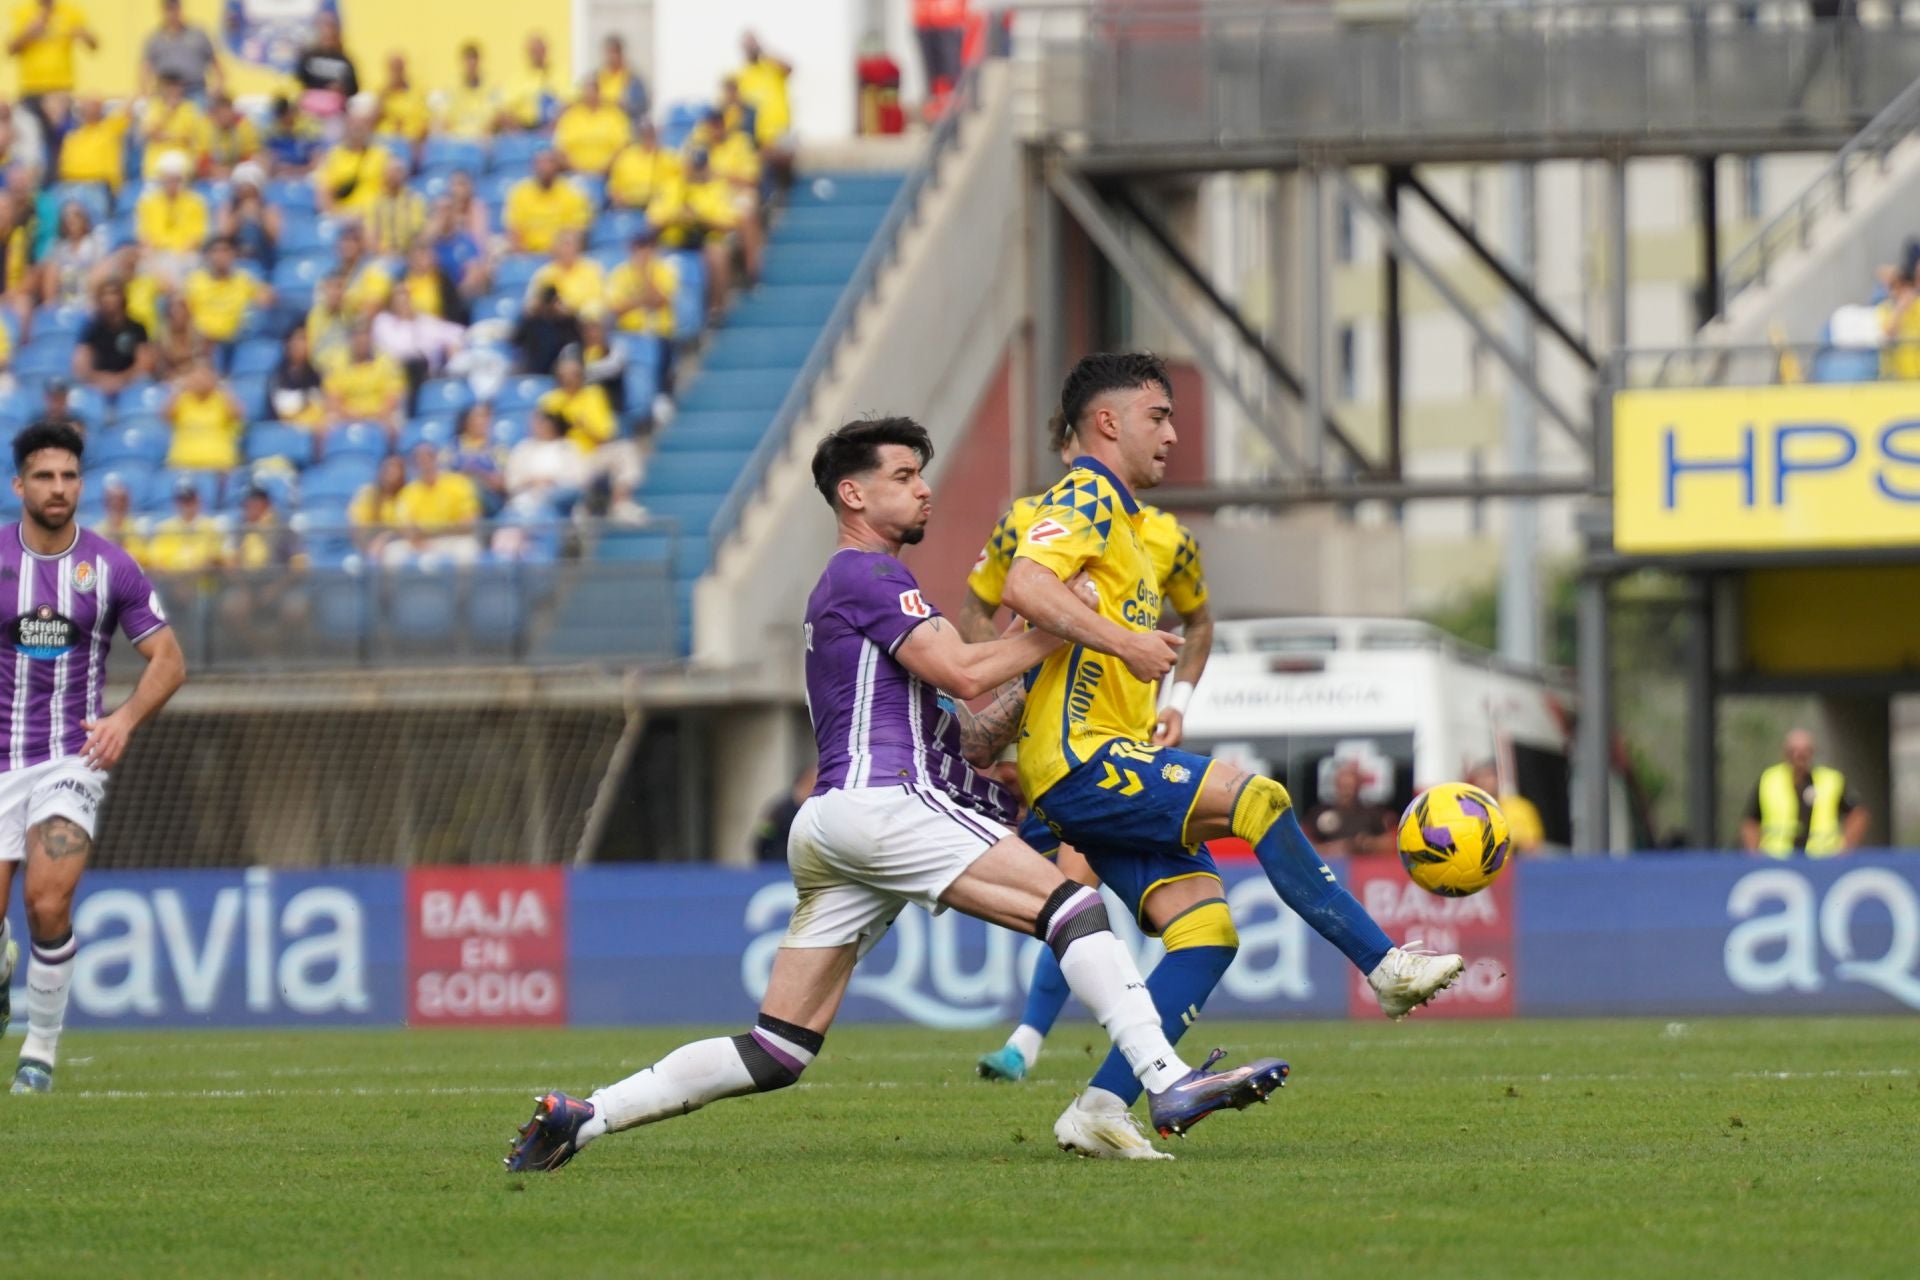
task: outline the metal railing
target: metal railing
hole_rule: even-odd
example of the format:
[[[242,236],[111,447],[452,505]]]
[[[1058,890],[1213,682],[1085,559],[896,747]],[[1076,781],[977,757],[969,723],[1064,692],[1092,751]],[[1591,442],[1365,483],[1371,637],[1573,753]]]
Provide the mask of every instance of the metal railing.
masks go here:
[[[1868,9],[1860,20],[1807,22],[1805,4],[1587,3],[1574,4],[1216,5],[1179,9],[1022,5],[1015,57],[1041,64],[1035,84],[1042,130],[1079,146],[1088,165],[1195,167],[1288,162],[1306,154],[1349,161],[1396,162],[1455,157],[1715,153],[1782,149],[1783,138],[1824,150],[1846,136],[1920,75],[1920,26],[1904,26],[1893,8]]]
[[[1766,284],[1769,270],[1778,254],[1792,247],[1806,247],[1818,218],[1830,211],[1846,212],[1851,188],[1862,167],[1872,164],[1884,168],[1892,150],[1920,129],[1920,78],[1915,79],[1836,153],[1832,161],[1744,244],[1727,256],[1721,270],[1721,315],[1725,315],[1734,298],[1749,287]]]
[[[679,619],[673,572],[682,542],[673,522],[638,526],[595,524],[512,528],[508,542],[494,541],[487,530],[431,538],[414,550],[405,530],[313,526],[279,531],[274,563],[250,569],[221,563],[187,572],[164,572],[160,556],[150,573],[193,672],[244,673],[409,666],[672,662],[679,658]],[[537,538],[542,545],[524,548],[521,537]]]
[[[716,544],[737,535],[745,509],[760,495],[772,465],[786,453],[798,424],[808,410],[842,343],[853,334],[858,312],[875,290],[879,275],[897,258],[903,233],[917,215],[923,194],[936,176],[943,160],[957,145],[963,121],[979,106],[980,66],[969,69],[952,95],[947,111],[932,132],[920,161],[908,172],[770,424],[714,518],[710,529]]]

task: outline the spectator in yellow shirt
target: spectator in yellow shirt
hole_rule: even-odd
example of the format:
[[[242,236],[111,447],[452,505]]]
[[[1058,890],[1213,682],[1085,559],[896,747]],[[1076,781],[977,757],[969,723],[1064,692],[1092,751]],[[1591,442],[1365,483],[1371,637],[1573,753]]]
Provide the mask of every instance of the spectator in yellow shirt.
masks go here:
[[[189,367],[180,387],[169,404],[165,415],[173,428],[172,442],[167,458],[168,467],[185,470],[227,470],[240,465],[240,440],[245,427],[244,415],[237,401],[218,379],[211,362],[202,356]]]
[[[76,103],[74,125],[61,142],[56,172],[62,182],[103,184],[117,197],[123,181],[125,170],[125,143],[128,121],[122,113],[107,111],[101,98],[90,94]]]
[[[671,341],[677,333],[674,303],[678,288],[678,271],[672,261],[656,252],[654,234],[649,230],[632,238],[627,260],[614,269],[607,281],[606,305],[621,329],[628,332],[649,334]]]
[[[400,490],[396,503],[396,516],[404,531],[404,541],[398,538],[388,544],[382,560],[391,566],[423,558],[442,558],[464,566],[477,559],[481,549],[476,527],[483,513],[479,491],[467,475],[441,468],[438,452],[433,445],[421,444],[413,449],[414,478]]]
[[[556,290],[564,308],[576,317],[598,314],[604,304],[605,276],[598,262],[584,255],[581,232],[568,230],[559,233],[554,242],[552,259],[538,269],[529,282],[526,297],[529,302],[550,286]]]
[[[380,193],[383,179],[392,158],[385,149],[373,142],[373,115],[364,102],[357,99],[348,112],[344,133],[339,143],[327,151],[314,171],[314,183],[321,210],[330,213],[356,213],[364,211]]]
[[[527,67],[508,87],[504,96],[504,106],[496,125],[499,131],[531,131],[543,129],[554,121],[561,103],[561,83],[550,63],[547,41],[538,32],[527,37],[525,48]]]
[[[617,34],[609,34],[603,38],[601,65],[596,74],[600,95],[608,103],[618,107],[634,121],[644,120],[648,113],[648,92],[645,83],[627,61],[623,38]]]
[[[683,180],[684,167],[678,153],[660,147],[656,128],[651,122],[642,120],[637,129],[635,139],[614,158],[608,176],[607,192],[609,204],[618,208],[644,210],[662,188]]]
[[[376,557],[382,554],[399,522],[398,498],[407,481],[405,463],[399,456],[391,455],[380,461],[374,482],[361,488],[349,505],[348,518],[355,531],[355,541],[365,553]]]
[[[614,438],[618,426],[611,405],[602,387],[585,381],[585,371],[579,347],[568,347],[553,367],[557,386],[540,399],[539,406],[564,426],[566,437],[585,453],[591,453]]]
[[[742,36],[742,48],[745,64],[736,75],[740,97],[754,112],[755,137],[770,167],[783,188],[790,182],[793,147],[788,82],[792,69],[789,64],[766,53],[754,33],[750,31]]]
[[[663,189],[647,209],[648,221],[659,230],[661,244],[671,247],[699,247],[708,266],[707,313],[716,318],[732,284],[732,257],[728,239],[742,223],[730,186],[713,175],[704,153],[694,152],[690,157],[685,180]]]
[[[253,308],[271,306],[272,289],[252,275],[237,270],[237,251],[235,243],[227,237],[216,237],[208,247],[206,267],[189,275],[185,290],[187,307],[195,333],[213,347],[222,366],[231,358],[231,347],[241,333]]]
[[[553,144],[573,173],[605,176],[615,156],[632,140],[631,122],[623,109],[603,98],[598,77],[590,76],[582,81],[578,100],[560,113],[554,129]]]
[[[346,300],[346,276],[336,269],[322,278],[304,324],[312,362],[324,372],[347,359],[350,333],[355,318],[349,310]]]
[[[384,308],[393,285],[393,276],[382,261],[368,253],[366,233],[358,222],[349,222],[340,228],[336,237],[336,269],[344,281],[343,304],[347,313],[358,318],[369,318]]]
[[[203,512],[198,488],[190,479],[182,477],[176,484],[174,493],[175,515],[157,522],[146,541],[144,567],[154,574],[197,574],[222,564],[225,540],[219,521]]]
[[[197,105],[187,98],[184,83],[177,74],[167,74],[160,77],[158,94],[148,105],[139,127],[144,149],[142,173],[147,180],[157,176],[160,164],[169,156],[176,154],[185,156],[190,174],[200,174],[206,166],[212,139],[212,125]]]
[[[427,209],[424,197],[408,188],[409,167],[401,158],[393,157],[388,160],[379,193],[365,208],[364,220],[370,235],[372,252],[379,256],[394,257],[405,254],[425,229]]]
[[[501,100],[498,91],[487,82],[482,69],[482,51],[476,43],[466,42],[460,49],[461,67],[455,88],[435,94],[435,110],[440,133],[448,137],[470,141],[485,141],[491,136],[501,112]]]
[[[377,129],[379,133],[404,138],[418,148],[427,136],[431,122],[431,114],[425,95],[412,86],[406,55],[394,52],[387,60],[387,81],[379,94],[379,115]]]
[[[29,0],[14,7],[8,52],[18,60],[18,91],[27,106],[39,116],[38,98],[51,93],[71,93],[76,86],[75,47],[81,45],[97,53],[100,44],[79,6],[67,0]]]
[[[356,320],[350,334],[347,357],[324,373],[323,387],[331,426],[352,422],[374,422],[386,428],[390,436],[397,437],[407,390],[406,374],[396,361],[373,350],[370,323]]]
[[[208,153],[209,171],[212,176],[223,178],[232,174],[236,167],[253,159],[260,152],[261,140],[258,129],[252,120],[239,111],[229,96],[222,94],[213,97],[210,106],[210,129]]]
[[[561,231],[568,230],[584,231],[590,219],[591,211],[585,194],[560,176],[561,161],[558,153],[545,149],[535,155],[533,175],[515,185],[508,194],[502,224],[516,252],[549,253]]]
[[[210,214],[204,198],[185,185],[189,163],[185,155],[176,151],[163,156],[158,165],[158,186],[148,184],[137,201],[135,219],[137,241],[143,250],[147,273],[170,287],[177,285],[195,264],[210,227]]]

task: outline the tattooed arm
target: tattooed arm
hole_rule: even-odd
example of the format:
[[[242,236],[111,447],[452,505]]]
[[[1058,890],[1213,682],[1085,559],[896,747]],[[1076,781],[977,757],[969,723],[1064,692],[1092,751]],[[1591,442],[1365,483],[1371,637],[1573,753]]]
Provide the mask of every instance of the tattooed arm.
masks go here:
[[[976,768],[985,769],[992,764],[1017,733],[1027,696],[1024,679],[1016,678],[1000,686],[986,706],[976,711],[961,705],[956,707],[960,721],[963,757]]]
[[[969,700],[990,693],[1040,662],[1060,644],[1057,639],[1041,631],[1029,631],[978,644],[970,644],[942,618],[934,617],[913,628],[895,654],[900,663],[915,675],[958,699]]]

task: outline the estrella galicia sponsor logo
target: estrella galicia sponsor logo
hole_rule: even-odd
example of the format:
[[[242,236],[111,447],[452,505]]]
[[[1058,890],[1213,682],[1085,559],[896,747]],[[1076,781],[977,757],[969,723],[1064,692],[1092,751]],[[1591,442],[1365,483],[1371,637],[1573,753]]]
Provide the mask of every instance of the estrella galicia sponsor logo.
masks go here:
[[[36,660],[55,660],[71,652],[78,645],[79,629],[71,620],[55,612],[51,605],[41,604],[30,613],[16,618],[13,624],[13,639],[16,651]]]

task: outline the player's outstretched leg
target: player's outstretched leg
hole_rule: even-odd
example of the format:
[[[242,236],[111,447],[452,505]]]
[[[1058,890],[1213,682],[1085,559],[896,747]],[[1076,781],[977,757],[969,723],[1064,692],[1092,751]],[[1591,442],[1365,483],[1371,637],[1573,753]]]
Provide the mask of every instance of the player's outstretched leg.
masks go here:
[[[1160,1016],[1163,1031],[1175,1045],[1198,1016],[1237,952],[1238,938],[1225,900],[1215,897],[1198,902],[1181,912],[1160,931],[1167,953],[1145,980]],[[1055,1121],[1055,1140],[1062,1149],[1090,1157],[1137,1159],[1172,1158],[1148,1142],[1130,1109],[1142,1093],[1140,1086],[1118,1054],[1110,1054],[1087,1087]]]
[[[1366,974],[1388,1018],[1400,1019],[1456,980],[1464,964],[1459,955],[1436,956],[1396,947],[1357,901],[1338,881],[1302,832],[1286,789],[1272,778],[1245,777],[1227,803],[1230,831],[1249,843],[1281,900]],[[1202,804],[1217,814],[1222,804],[1211,777]],[[1221,785],[1238,781],[1229,775]]]
[[[33,940],[27,974],[27,1032],[11,1087],[13,1094],[45,1093],[51,1091],[54,1067],[77,955],[77,942],[70,928],[60,937]]]
[[[685,1115],[721,1099],[782,1089],[795,1084],[820,1051],[858,957],[856,943],[829,947],[785,946],[777,953],[764,1005],[754,1027],[739,1035],[708,1039],[681,1046],[655,1064],[581,1100],[556,1090],[537,1096],[534,1115],[519,1131],[504,1162],[511,1172],[554,1171],[567,1163],[586,1145],[605,1134]],[[777,1007],[787,1018],[769,1011]]]

